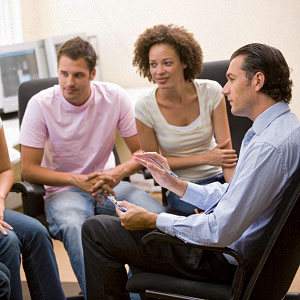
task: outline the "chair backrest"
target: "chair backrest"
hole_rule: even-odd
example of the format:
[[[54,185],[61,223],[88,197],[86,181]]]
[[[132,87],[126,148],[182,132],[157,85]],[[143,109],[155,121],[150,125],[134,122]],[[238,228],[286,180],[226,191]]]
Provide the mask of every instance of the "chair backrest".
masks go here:
[[[233,149],[239,154],[241,143],[244,136],[246,132],[252,125],[252,121],[247,118],[234,116],[231,112],[231,107],[227,100],[226,102],[227,112],[229,123],[231,135]],[[229,60],[222,60],[224,61],[205,62],[203,65],[203,69],[201,73],[197,78],[202,79],[208,79],[217,81],[222,87],[226,84],[227,80],[226,75],[227,70],[229,66]]]
[[[253,270],[248,274],[244,288],[242,300],[254,299],[283,299],[288,290],[300,264],[300,166],[284,192],[283,197],[273,217],[261,239],[255,244],[256,250],[257,262]]]
[[[18,93],[18,99],[19,109],[18,113],[19,123],[21,126],[22,121],[28,102],[31,98],[33,96],[42,90],[46,89],[55,85],[58,84],[58,78],[54,77],[56,78],[37,79],[24,82],[19,86]]]

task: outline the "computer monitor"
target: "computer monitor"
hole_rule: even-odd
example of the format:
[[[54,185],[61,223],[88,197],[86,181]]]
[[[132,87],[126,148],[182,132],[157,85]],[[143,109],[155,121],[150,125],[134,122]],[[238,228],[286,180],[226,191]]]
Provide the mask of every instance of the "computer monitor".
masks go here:
[[[45,46],[48,65],[48,66],[50,77],[57,77],[57,51],[62,44],[66,41],[70,39],[74,38],[78,36],[85,40],[88,40],[92,45],[95,49],[98,58],[99,56],[98,44],[98,40],[96,36],[95,35],[89,36],[88,36],[84,33],[78,33],[76,34],[72,34],[60,36],[49,37],[44,39]],[[96,69],[96,80],[100,80],[101,79],[100,74],[100,70],[97,58]]]
[[[28,42],[24,43],[9,45],[0,47],[0,110],[2,113],[6,113],[18,111],[18,101],[17,97],[18,93],[18,88],[21,83],[28,80],[49,77],[49,75],[44,44],[44,43],[41,39],[41,41]]]

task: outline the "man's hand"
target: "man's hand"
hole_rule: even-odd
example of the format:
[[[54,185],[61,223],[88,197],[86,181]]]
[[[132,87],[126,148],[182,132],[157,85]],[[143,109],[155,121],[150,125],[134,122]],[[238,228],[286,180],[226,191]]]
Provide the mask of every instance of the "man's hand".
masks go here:
[[[93,174],[85,175],[73,175],[73,185],[77,187],[83,191],[90,194],[98,201],[102,203],[103,203],[105,199],[99,201],[98,194],[105,196],[110,193],[114,195],[114,191],[112,189],[113,185],[114,187],[115,180],[114,178],[104,173],[91,173]]]
[[[158,216],[157,214],[149,212],[143,208],[127,202],[128,201],[118,201],[118,205],[126,208],[128,210],[125,212],[122,211],[116,207],[116,212],[119,217],[121,221],[121,225],[127,229],[130,230],[156,229],[156,220]]]
[[[174,180],[174,178],[165,170],[159,167],[155,164],[153,162],[150,157],[154,159],[162,165],[168,170],[170,169],[168,164],[167,159],[157,153],[153,152],[149,152],[145,153],[135,153],[134,156],[134,160],[149,169],[150,172],[155,181],[160,185],[164,187],[169,188],[172,184]]]

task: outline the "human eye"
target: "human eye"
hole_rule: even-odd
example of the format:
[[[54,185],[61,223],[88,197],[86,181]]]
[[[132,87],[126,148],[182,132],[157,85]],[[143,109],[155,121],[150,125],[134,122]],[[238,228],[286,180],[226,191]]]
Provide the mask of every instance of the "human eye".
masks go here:
[[[165,61],[164,65],[165,64],[167,66],[171,66],[173,64],[169,61]]]
[[[60,71],[60,73],[63,77],[67,77],[68,75],[68,73],[64,71]]]
[[[150,62],[149,64],[151,68],[154,68],[158,65],[154,62]]]
[[[79,79],[84,77],[84,74],[82,73],[77,73],[76,72],[75,77]]]

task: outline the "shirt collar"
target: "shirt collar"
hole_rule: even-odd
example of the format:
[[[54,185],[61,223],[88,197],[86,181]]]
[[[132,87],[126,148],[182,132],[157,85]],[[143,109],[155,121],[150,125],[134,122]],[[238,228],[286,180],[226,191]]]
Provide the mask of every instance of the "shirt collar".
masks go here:
[[[256,135],[257,134],[258,135],[266,129],[275,119],[281,115],[290,111],[288,104],[282,101],[277,103],[276,103],[259,115],[254,122],[252,127]]]

